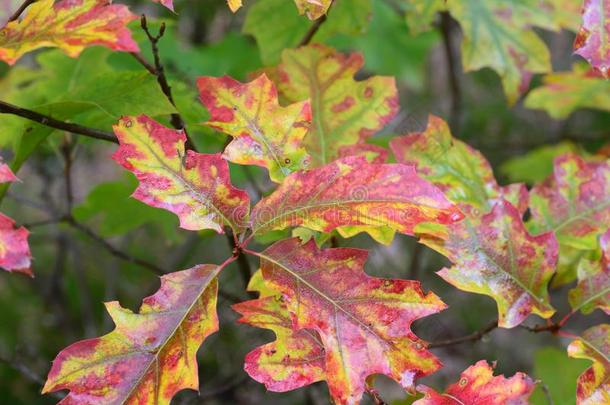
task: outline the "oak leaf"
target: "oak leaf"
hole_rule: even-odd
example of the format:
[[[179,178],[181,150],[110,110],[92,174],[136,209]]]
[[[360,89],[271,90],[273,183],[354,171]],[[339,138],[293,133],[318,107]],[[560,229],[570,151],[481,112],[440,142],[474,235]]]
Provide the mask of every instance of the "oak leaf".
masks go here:
[[[362,67],[364,63],[363,56],[357,53],[349,54],[339,53],[332,48],[321,45],[311,45],[295,49],[286,49],[282,55],[282,62],[278,67],[278,90],[288,100],[292,102],[310,99],[312,108],[312,127],[305,140],[305,145],[313,160],[313,165],[317,166],[326,164],[336,159],[339,155],[342,147],[361,143],[381,129],[395,116],[398,110],[398,95],[394,78],[390,77],[376,76],[360,81],[355,81],[354,76]]]
[[[462,373],[458,382],[449,386],[445,393],[441,394],[426,386],[421,385],[416,388],[425,394],[424,398],[415,401],[413,405],[453,405],[457,404],[480,405],[498,405],[502,404],[525,405],[529,403],[528,398],[532,393],[535,387],[534,381],[524,373],[519,372],[509,378],[502,376],[493,376],[493,368],[484,360],[480,360]]]
[[[0,30],[0,60],[12,65],[24,54],[42,47],[58,47],[71,57],[77,57],[86,46],[101,45],[115,50],[131,52],[138,52],[138,47],[126,25],[137,17],[131,13],[125,5],[111,4],[110,0],[61,0],[56,2],[52,0],[40,0],[31,5],[26,12],[23,19],[10,22]]]
[[[161,287],[155,294],[144,299],[139,313],[134,313],[115,302],[106,303],[106,307],[117,327],[111,332],[103,336],[74,343],[59,353],[54,361],[42,393],[66,389],[71,391],[60,403],[66,404],[95,404],[106,403],[139,404],[147,403],[167,404],[178,391],[188,388],[196,390],[199,384],[199,379],[196,355],[198,349],[206,337],[218,330],[218,321],[216,311],[217,287],[217,275],[222,267],[214,265],[200,265],[190,269],[169,274],[161,277]]]
[[[496,301],[498,309],[498,323],[500,327],[511,328],[517,326],[533,313],[545,318],[551,317],[555,311],[550,303],[547,289],[549,281],[554,273],[558,255],[557,241],[551,232],[536,236],[532,236],[527,232],[518,210],[508,202],[502,201],[497,203],[489,213],[478,217],[466,217],[462,222],[447,226],[448,234],[437,237],[431,233],[422,235],[420,241],[443,254],[453,262],[454,266],[440,270],[437,274],[456,287],[465,291],[488,295]]]
[[[584,0],[582,11],[582,23],[574,43],[575,53],[583,57],[596,69],[605,77],[608,78],[610,66],[610,0]]]
[[[408,234],[412,234],[414,226],[421,222],[452,223],[462,218],[462,214],[447,200],[439,189],[417,175],[413,166],[398,164],[379,164],[369,163],[364,156],[353,156],[341,159],[322,167],[292,174],[269,196],[261,200],[254,208],[252,214],[252,227],[254,233],[294,226],[304,226],[317,231],[328,232],[339,227],[354,226],[369,228],[386,227]]]
[[[125,117],[113,128],[121,144],[113,156],[114,160],[136,175],[139,185],[132,196],[149,205],[171,211],[179,217],[181,227],[190,230],[212,229],[222,234],[224,226],[229,226],[236,232],[242,229],[248,218],[249,200],[247,193],[232,186],[227,162],[218,154],[204,154],[185,149],[186,138],[184,132],[167,128],[144,115],[136,117]]]
[[[263,279],[275,290],[281,293],[292,316],[295,330],[308,329],[315,330],[319,335],[325,350],[325,367],[330,394],[337,404],[353,404],[359,401],[365,389],[365,380],[371,374],[385,374],[401,384],[404,389],[413,389],[415,379],[436,371],[441,363],[425,349],[426,344],[409,329],[413,321],[438,312],[447,306],[433,293],[424,294],[418,281],[381,279],[368,276],[363,270],[367,255],[366,251],[350,248],[318,249],[313,239],[302,246],[298,237],[277,242],[260,254]]]
[[[575,312],[579,310],[586,314],[591,312],[597,308],[602,309],[606,314],[610,315],[610,229],[600,237],[600,241],[602,256],[600,260],[596,262],[584,259],[581,260],[578,265],[578,285],[569,292],[569,301],[573,311]]]
[[[570,344],[568,348],[568,355],[575,358],[591,359],[594,364],[579,376],[577,384],[576,401],[577,405],[597,405],[610,403],[610,324],[601,324],[588,329],[579,337]]]
[[[235,139],[225,148],[224,156],[233,163],[256,165],[268,168],[272,181],[281,182],[287,175],[308,165],[309,158],[302,145],[302,141],[308,131],[311,118],[309,102],[304,101],[285,107],[279,107],[276,87],[264,74],[250,82],[243,84],[227,76],[218,78],[210,77],[202,77],[197,80],[201,100],[211,114],[211,118],[206,124],[213,128],[226,133]]]

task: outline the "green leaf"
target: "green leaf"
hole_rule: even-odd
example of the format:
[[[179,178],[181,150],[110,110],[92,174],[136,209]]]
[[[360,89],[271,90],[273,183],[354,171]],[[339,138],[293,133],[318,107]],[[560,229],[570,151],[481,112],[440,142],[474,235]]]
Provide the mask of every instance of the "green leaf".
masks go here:
[[[283,0],[259,0],[249,8],[243,27],[243,32],[254,36],[258,44],[262,61],[266,65],[273,65],[279,62],[281,53],[286,48],[291,48],[297,46],[310,28],[315,23],[299,15],[294,11],[294,6],[291,2]],[[323,24],[313,38],[313,42],[326,42],[339,33],[350,35],[360,34],[367,30],[371,8],[371,0],[337,0],[329,12],[327,21]]]
[[[546,386],[554,404],[566,404],[573,400],[576,390],[576,382],[578,377],[587,367],[589,362],[585,360],[575,359],[570,359],[565,351],[552,347],[545,347],[536,351],[534,355],[534,370],[531,376],[540,381],[530,400],[533,405],[548,405],[548,401],[542,387]]]
[[[121,235],[126,233],[146,224],[153,223],[160,226],[165,237],[169,239],[176,239],[177,222],[175,216],[170,213],[153,208],[131,197],[138,183],[132,176],[126,176],[124,181],[102,183],[93,188],[84,201],[73,209],[72,213],[78,222],[88,222],[95,219],[99,226],[98,231],[101,236],[106,237]]]

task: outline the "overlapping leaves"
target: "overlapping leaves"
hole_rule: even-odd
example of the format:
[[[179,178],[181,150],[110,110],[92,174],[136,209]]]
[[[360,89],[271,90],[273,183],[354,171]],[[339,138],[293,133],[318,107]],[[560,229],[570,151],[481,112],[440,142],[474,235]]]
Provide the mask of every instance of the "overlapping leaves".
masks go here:
[[[124,403],[169,404],[172,397],[179,391],[188,388],[197,390],[199,381],[196,353],[205,338],[219,329],[216,308],[217,282],[216,277],[221,268],[214,265],[202,265],[189,269],[162,276],[160,289],[153,295],[144,299],[138,314],[120,306],[119,302],[108,302],[106,307],[116,325],[116,329],[104,336],[75,343],[63,350],[54,361],[43,391],[48,392],[67,389],[71,391],[62,402],[77,404],[110,403]]]
[[[282,95],[292,102],[309,99],[312,107],[312,127],[305,140],[305,145],[313,160],[315,166],[327,164],[337,158],[342,147],[363,142],[369,137],[384,127],[394,116],[398,109],[398,96],[394,79],[389,77],[376,76],[360,81],[354,80],[354,76],[362,67],[364,62],[362,56],[356,53],[349,55],[338,53],[331,48],[320,45],[313,45],[292,50],[287,48],[282,55],[282,61],[278,68],[278,88]]]
[[[107,0],[40,0],[29,7],[23,19],[10,22],[0,30],[0,60],[13,64],[26,53],[42,47],[58,47],[70,56],[75,57],[79,55],[85,47],[93,45],[102,45],[115,50],[133,52],[138,50],[138,46],[131,37],[131,33],[126,26],[129,22],[136,18],[124,5],[116,5]]]

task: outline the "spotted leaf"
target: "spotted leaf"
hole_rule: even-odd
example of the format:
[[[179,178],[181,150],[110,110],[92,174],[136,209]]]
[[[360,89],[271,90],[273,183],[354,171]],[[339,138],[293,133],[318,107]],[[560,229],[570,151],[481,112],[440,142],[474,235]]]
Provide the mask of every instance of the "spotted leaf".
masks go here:
[[[547,233],[537,236],[531,236],[525,228],[518,210],[508,202],[502,201],[494,206],[490,213],[479,217],[466,217],[462,222],[448,226],[448,234],[441,237],[422,235],[421,242],[440,252],[450,259],[454,265],[450,268],[445,268],[436,273],[456,287],[465,291],[488,295],[496,301],[498,309],[498,323],[500,327],[511,328],[517,326],[533,313],[545,318],[551,317],[555,311],[550,304],[547,289],[548,283],[554,272],[558,254],[557,241],[552,233]]]
[[[305,101],[283,107],[279,107],[276,88],[265,74],[248,83],[243,84],[227,76],[219,78],[209,77],[200,77],[197,82],[200,92],[201,102],[210,110],[211,118],[206,124],[235,138],[225,149],[224,156],[229,160],[236,163],[262,166],[268,169],[272,180],[280,183],[289,173],[304,168],[308,163],[309,157],[301,145],[311,121],[309,102]]]
[[[272,330],[276,335],[276,340],[259,347],[247,354],[245,360],[245,370],[253,379],[264,384],[269,391],[280,392],[293,390],[326,378],[324,362],[324,350],[318,334],[314,331],[306,329],[294,330],[291,316],[281,295],[266,286],[259,270],[253,277],[249,285],[249,291],[260,291],[260,298],[236,304],[231,307],[243,316],[239,321],[256,327]]]
[[[607,79],[609,75],[610,63],[610,0],[584,0],[582,11],[582,24],[574,43],[575,53],[583,57]]]
[[[530,206],[532,217],[529,226],[536,233],[555,231],[560,244],[574,247],[580,249],[597,249],[597,237],[603,232],[610,228],[610,160],[587,162],[575,154],[569,153],[557,157],[554,162],[554,173],[542,183],[535,186],[530,193]]]
[[[312,108],[312,127],[305,140],[305,145],[312,158],[314,166],[325,165],[340,156],[341,147],[361,143],[386,125],[395,115],[398,109],[398,96],[394,79],[390,77],[374,76],[362,81],[355,81],[354,76],[363,66],[364,60],[360,54],[354,53],[349,55],[338,53],[332,48],[320,45],[313,45],[296,49],[287,49],[283,52],[282,61],[278,68],[278,88],[282,95],[292,102],[310,99]]]
[[[544,76],[543,85],[536,88],[529,93],[525,101],[525,107],[544,110],[552,117],[558,119],[564,119],[578,109],[587,108],[610,111],[610,82],[602,77],[599,72],[582,64],[575,64],[572,71],[552,73]]]
[[[576,397],[576,401],[577,405],[594,405],[610,403],[610,324],[601,324],[588,329],[577,339],[570,344],[568,348],[568,355],[572,357],[579,358],[589,359],[593,361],[593,365],[582,373],[578,379]]]
[[[444,303],[433,293],[424,294],[418,281],[395,280],[375,278],[366,275],[363,270],[367,255],[366,251],[350,248],[318,249],[313,239],[302,246],[298,237],[277,242],[260,254],[263,278],[275,290],[280,291],[293,318],[293,327],[298,330],[309,329],[318,332],[325,350],[325,366],[330,393],[337,404],[356,404],[364,393],[366,377],[373,374],[385,374],[398,382],[406,389],[413,389],[415,379],[433,372],[440,367],[440,362],[425,349],[425,344],[409,329],[414,320],[436,313],[445,308]]]
[[[42,47],[58,47],[71,57],[77,57],[86,46],[101,45],[116,50],[133,52],[138,51],[138,46],[132,38],[127,24],[136,18],[125,5],[111,4],[110,0],[60,0],[56,2],[52,0],[39,0],[30,6],[22,20],[10,22],[0,30],[0,60],[13,64],[26,53]]]
[[[18,272],[34,277],[31,268],[31,255],[29,245],[27,240],[29,233],[25,227],[15,227],[15,221],[8,217],[0,213],[0,267],[10,272]],[[0,161],[0,183],[13,182],[18,180],[17,178],[8,166]]]
[[[449,386],[443,395],[430,388],[422,385],[417,387],[418,391],[425,393],[425,397],[414,402],[414,405],[453,405],[457,404],[480,405],[495,404],[528,405],[528,399],[535,387],[534,381],[524,373],[518,372],[514,376],[507,378],[501,375],[493,376],[493,368],[484,359],[467,369],[462,373],[458,382]]]
[[[452,137],[447,123],[438,117],[430,116],[426,131],[419,133],[415,133],[395,138],[390,141],[390,146],[398,162],[416,166],[418,173],[423,177],[433,183],[443,191],[449,200],[459,205],[461,209],[471,215],[475,212],[484,213],[489,211],[494,203],[503,198],[508,200],[523,212],[527,207],[527,191],[524,185],[516,184],[501,188],[497,183],[489,163],[481,153],[459,140]]]
[[[569,292],[569,301],[573,311],[581,311],[586,314],[591,312],[598,307],[610,315],[610,229],[601,237],[600,241],[602,252],[602,256],[600,260],[596,262],[584,259],[579,262],[578,271],[578,283],[576,287]]]
[[[123,118],[114,128],[121,147],[113,154],[113,159],[137,176],[140,184],[132,196],[154,207],[163,208],[174,213],[179,217],[181,227],[190,230],[213,229],[222,234],[225,224],[238,232],[247,220],[249,208],[249,198],[246,192],[235,188],[231,185],[228,164],[219,154],[200,154],[184,148],[186,138],[183,132],[167,128],[145,116]]]
[[[54,361],[42,393],[66,389],[70,390],[68,396],[62,400],[61,404],[169,404],[172,397],[182,389],[198,389],[199,381],[196,353],[205,338],[219,329],[216,311],[217,275],[222,267],[213,265],[200,265],[187,270],[177,272],[161,277],[161,287],[155,294],[144,299],[139,313],[134,313],[115,302],[106,303],[106,307],[117,328],[104,336],[75,343],[63,350]]]
[[[325,166],[307,171],[294,173],[287,178],[271,195],[261,200],[255,207],[252,214],[252,225],[254,233],[294,226],[304,226],[317,231],[328,232],[338,227],[351,226],[388,227],[403,233],[412,234],[414,226],[421,222],[451,223],[461,219],[462,215],[453,204],[447,201],[441,191],[417,175],[413,166],[398,164],[377,164],[369,163],[364,156],[353,156],[338,160]]]

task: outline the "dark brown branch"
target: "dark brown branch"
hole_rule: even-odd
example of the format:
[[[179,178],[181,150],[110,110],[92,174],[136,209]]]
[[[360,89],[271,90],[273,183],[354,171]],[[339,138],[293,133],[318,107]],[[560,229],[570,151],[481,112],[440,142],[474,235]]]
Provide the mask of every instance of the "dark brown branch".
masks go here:
[[[165,70],[160,58],[158,44],[159,40],[163,37],[166,27],[164,23],[161,24],[159,31],[156,35],[152,35],[148,28],[146,16],[142,14],[141,19],[141,27],[148,37],[154,59],[154,73],[160,86],[162,91],[173,106],[177,107],[173,98],[171,87],[168,82],[165,74]],[[171,123],[174,128],[178,130],[183,130],[187,138],[185,146],[188,149],[194,150],[194,145],[187,132],[184,120],[178,112],[171,114]]]
[[[73,147],[71,139],[67,136],[65,136],[61,146],[61,151],[64,161],[64,182],[65,186],[66,208],[68,212],[72,212],[73,201],[74,201],[72,181],[72,174],[71,172],[73,160],[72,152],[73,154]]]
[[[70,132],[92,138],[115,143],[119,142],[112,133],[97,129],[87,127],[77,124],[69,123],[55,119],[49,116],[42,114],[1,101],[0,102],[0,113],[16,115],[49,127]]]
[[[414,280],[418,279],[418,274],[420,269],[421,261],[421,256],[423,249],[423,245],[417,242],[416,241],[411,252],[411,256],[408,269],[407,270],[407,279]]]
[[[234,235],[232,231],[229,227],[225,227],[225,234],[233,255],[237,255],[237,262],[239,270],[240,275],[245,289],[249,283],[252,273],[247,257],[243,253],[238,246],[235,239]],[[248,295],[255,299],[256,295],[250,292],[249,291]]]
[[[333,4],[332,2],[327,10],[326,14],[317,19],[310,27],[308,31],[306,32],[304,36],[298,44],[297,47],[308,45],[311,41],[322,25],[327,19],[328,14]]]
[[[543,325],[537,325],[532,327],[524,325],[519,325],[519,327],[526,330],[534,333],[549,332],[553,333],[554,334],[558,332],[561,328],[562,327],[560,324],[554,323],[549,323],[551,324]]]
[[[481,329],[468,335],[456,338],[444,340],[442,341],[432,342],[427,346],[430,348],[434,348],[450,346],[467,342],[473,341],[477,341],[483,338],[487,334],[494,330],[498,327],[497,321],[493,321]]]
[[[154,66],[153,66],[138,52],[130,52],[130,53],[146,70],[150,73],[155,76],[157,75],[157,72]]]
[[[10,18],[9,16],[8,22],[11,22],[17,20],[21,15],[29,6],[37,1],[38,0],[25,0],[21,5],[15,12]]]
[[[461,129],[462,95],[459,77],[460,70],[459,63],[459,57],[455,42],[454,34],[456,30],[456,24],[448,12],[441,12],[440,30],[443,38],[448,78],[450,86],[451,96],[450,125],[454,134],[458,135]]]
[[[115,247],[94,231],[85,225],[78,222],[70,215],[69,215],[64,218],[64,222],[65,222],[74,228],[79,230],[103,247],[112,255],[123,260],[143,267],[148,269],[159,275],[167,274],[167,272],[156,265],[145,260],[133,257],[125,252]]]

